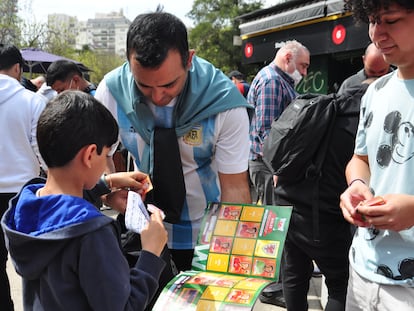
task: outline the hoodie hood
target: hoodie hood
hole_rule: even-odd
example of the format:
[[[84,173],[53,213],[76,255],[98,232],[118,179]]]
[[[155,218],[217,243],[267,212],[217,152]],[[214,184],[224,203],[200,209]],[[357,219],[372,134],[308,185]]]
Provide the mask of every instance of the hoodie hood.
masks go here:
[[[26,91],[25,90],[25,89],[19,82],[19,81],[14,78],[7,75],[1,74],[0,75],[0,94],[3,94],[0,98],[0,105],[6,102],[17,93]]]
[[[29,280],[37,278],[41,272],[67,244],[73,239],[96,230],[113,221],[101,213],[91,204],[81,198],[67,195],[53,195],[37,197],[36,193],[44,184],[42,179],[36,178],[23,187],[20,193],[10,201],[8,209],[2,219],[1,224],[5,233],[6,244],[11,256],[16,270],[20,275]]]

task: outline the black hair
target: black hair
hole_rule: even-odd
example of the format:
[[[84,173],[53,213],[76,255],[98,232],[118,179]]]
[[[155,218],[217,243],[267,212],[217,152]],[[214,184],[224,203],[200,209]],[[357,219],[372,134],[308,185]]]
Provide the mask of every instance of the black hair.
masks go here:
[[[61,93],[47,104],[39,118],[37,128],[37,138],[40,154],[49,168],[61,167],[70,162],[83,147],[92,144],[96,144],[98,154],[101,154],[104,146],[109,147],[113,145],[118,139],[118,126],[116,121],[109,110],[96,99],[92,96],[86,93],[79,91],[68,90]]]
[[[23,67],[24,63],[24,61],[22,55],[20,51],[16,46],[12,45],[6,45],[0,44],[0,70],[7,70],[11,68],[13,66],[18,63],[19,64]]]
[[[152,68],[156,68],[160,66],[166,58],[169,50],[176,50],[180,53],[183,67],[186,66],[189,56],[189,51],[187,31],[186,27],[182,21],[173,15],[165,12],[158,11],[156,12],[138,15],[134,20],[130,26],[127,35],[127,57],[129,60],[133,53],[136,53],[135,58],[143,67]]]
[[[77,64],[72,61],[66,60],[59,60],[50,64],[47,70],[46,78],[46,82],[48,86],[52,86],[56,81],[66,81],[72,78],[76,74],[83,78],[82,72],[79,68]]]
[[[345,0],[345,8],[350,11],[353,11],[356,20],[361,21],[368,23],[370,16],[375,16],[383,8],[388,9],[390,5],[395,4],[407,9],[410,10],[414,9],[414,0]]]

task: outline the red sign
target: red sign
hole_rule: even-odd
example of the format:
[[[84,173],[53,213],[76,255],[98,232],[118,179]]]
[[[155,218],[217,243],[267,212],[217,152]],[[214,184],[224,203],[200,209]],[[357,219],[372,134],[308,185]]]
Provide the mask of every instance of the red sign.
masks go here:
[[[343,25],[339,24],[340,25],[335,26],[332,32],[332,40],[334,44],[339,45],[343,43],[345,39],[346,35],[346,29]]]
[[[250,58],[253,54],[253,45],[250,43],[246,43],[244,50],[244,51],[246,58]]]

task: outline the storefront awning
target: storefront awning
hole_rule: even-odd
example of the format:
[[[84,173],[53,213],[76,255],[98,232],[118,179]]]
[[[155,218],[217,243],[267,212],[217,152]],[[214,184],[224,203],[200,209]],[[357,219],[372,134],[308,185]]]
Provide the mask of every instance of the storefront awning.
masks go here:
[[[272,7],[267,9],[261,10],[241,16],[237,19],[244,21],[239,26],[241,38],[245,38],[254,35],[258,35],[269,30],[274,31],[292,25],[321,18],[344,13],[344,0],[327,0],[325,1],[293,1]]]

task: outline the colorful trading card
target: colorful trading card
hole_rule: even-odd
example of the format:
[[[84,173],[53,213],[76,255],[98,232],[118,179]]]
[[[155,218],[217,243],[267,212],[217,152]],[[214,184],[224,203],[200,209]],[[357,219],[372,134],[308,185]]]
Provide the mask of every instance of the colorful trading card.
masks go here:
[[[229,254],[231,250],[233,241],[233,238],[220,236],[213,236],[210,247],[210,252],[222,253]]]
[[[213,300],[218,301],[224,301],[229,292],[229,289],[227,288],[215,286],[208,286],[203,293],[201,297],[201,299]]]
[[[142,180],[143,187],[145,184],[146,188],[144,190],[144,194],[145,194],[152,190],[153,189],[153,185],[150,179],[149,175],[147,175],[145,179],[144,180],[143,182]]]
[[[259,230],[260,224],[261,223],[251,222],[239,222],[237,231],[236,236],[250,238],[257,238]]]
[[[244,206],[241,217],[240,218],[241,221],[246,221],[261,222],[264,213],[264,209],[263,207],[249,206]]]
[[[234,287],[239,281],[243,280],[243,277],[231,275],[223,275],[216,279],[216,280],[214,283],[214,285],[224,287]]]
[[[236,221],[222,220],[218,219],[216,225],[214,232],[214,235],[229,236],[233,237],[235,235],[236,229],[238,222]]]
[[[259,257],[276,258],[278,253],[279,247],[279,241],[278,241],[257,240],[255,251],[254,255]]]
[[[212,253],[208,255],[207,266],[207,270],[210,271],[223,272],[227,272],[228,268],[229,259],[229,255],[228,255]]]
[[[235,238],[233,244],[232,254],[243,255],[248,256],[252,256],[254,252],[255,248],[256,240],[252,239],[242,238]]]
[[[263,258],[255,258],[253,261],[253,268],[252,275],[273,278],[275,277],[276,269],[276,261],[275,259]]]
[[[229,270],[230,273],[240,274],[244,275],[246,274],[250,274],[252,266],[252,259],[251,257],[243,256],[231,256]]]
[[[269,280],[267,280],[263,278],[246,278],[238,283],[233,287],[239,289],[251,290],[256,291],[264,285],[269,283]]]
[[[240,216],[242,208],[242,206],[223,205],[221,208],[219,218],[223,219],[234,220],[238,220]]]
[[[215,279],[211,274],[207,273],[200,273],[190,278],[187,282],[189,284],[208,285],[214,283]]]
[[[226,299],[227,302],[243,304],[249,304],[252,300],[254,296],[254,291],[243,290],[239,289],[232,289]]]

